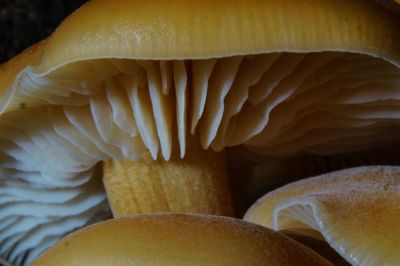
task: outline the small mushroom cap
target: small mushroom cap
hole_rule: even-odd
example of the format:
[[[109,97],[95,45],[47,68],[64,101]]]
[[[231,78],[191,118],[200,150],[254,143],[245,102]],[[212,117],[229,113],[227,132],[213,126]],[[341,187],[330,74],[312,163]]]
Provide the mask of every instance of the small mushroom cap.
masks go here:
[[[382,166],[372,166],[347,169],[292,183],[267,194],[256,202],[247,212],[244,219],[277,230],[285,230],[307,236],[323,239],[351,264],[358,265],[397,265],[400,260],[399,248],[400,230],[398,224],[400,216],[400,167]]]
[[[33,264],[42,266],[51,265],[155,265],[246,265],[332,265],[312,251],[298,243],[278,233],[254,224],[235,219],[216,216],[204,215],[162,214],[160,215],[143,215],[111,220],[93,225],[78,231],[66,237],[37,259]]]

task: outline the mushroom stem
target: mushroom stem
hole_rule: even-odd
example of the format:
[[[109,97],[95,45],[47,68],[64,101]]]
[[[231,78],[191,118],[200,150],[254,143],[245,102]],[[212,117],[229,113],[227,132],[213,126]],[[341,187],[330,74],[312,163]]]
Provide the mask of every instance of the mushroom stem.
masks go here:
[[[183,160],[175,156],[168,161],[152,159],[148,152],[139,161],[119,160],[112,160],[104,163],[104,182],[108,197],[114,217],[120,217],[138,214],[157,212],[172,212],[197,213],[233,216],[233,211],[224,153],[201,149],[201,147],[197,147],[188,151]]]

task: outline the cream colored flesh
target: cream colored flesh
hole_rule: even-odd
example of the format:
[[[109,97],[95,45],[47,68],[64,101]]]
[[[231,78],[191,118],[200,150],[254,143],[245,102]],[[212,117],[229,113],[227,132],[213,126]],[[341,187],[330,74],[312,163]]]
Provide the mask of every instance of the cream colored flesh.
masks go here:
[[[397,265],[400,259],[399,248],[400,231],[397,224],[400,214],[400,199],[399,184],[400,168],[396,166],[371,166],[347,169],[292,183],[267,194],[256,202],[248,211],[245,216],[245,220],[257,223],[276,230],[284,230],[302,235],[324,240],[352,265]]]

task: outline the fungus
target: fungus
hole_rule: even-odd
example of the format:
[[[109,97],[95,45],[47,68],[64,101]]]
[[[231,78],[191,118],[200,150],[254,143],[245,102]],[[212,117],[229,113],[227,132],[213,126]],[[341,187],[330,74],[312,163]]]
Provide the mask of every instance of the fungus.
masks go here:
[[[289,184],[267,194],[256,202],[247,212],[244,219],[278,231],[286,231],[289,235],[294,233],[303,236],[325,241],[351,265],[377,265],[382,263],[390,265],[396,265],[400,257],[398,253],[400,233],[397,224],[400,209],[399,180],[400,166],[370,166],[368,167],[359,167],[338,171]]]
[[[260,226],[237,219],[212,215],[155,214],[151,215],[138,215],[126,218],[114,219],[84,228],[66,237],[37,259],[33,264],[42,266],[51,265],[127,265],[240,265],[246,266],[269,265],[332,265],[315,252],[281,234]]]
[[[49,38],[1,66],[0,71],[0,134],[1,156],[0,255],[16,264],[28,264],[41,252],[69,232],[107,216],[106,196],[99,181],[100,163],[104,161],[103,180],[112,212],[117,217],[140,213],[168,211],[233,215],[223,151],[240,144],[255,153],[271,156],[288,156],[302,152],[325,154],[363,150],[397,143],[399,137],[398,102],[400,27],[395,13],[374,1],[357,0],[325,1],[314,0],[308,1],[275,0],[267,1],[200,1],[124,1],[98,0],[89,2],[67,18]]]

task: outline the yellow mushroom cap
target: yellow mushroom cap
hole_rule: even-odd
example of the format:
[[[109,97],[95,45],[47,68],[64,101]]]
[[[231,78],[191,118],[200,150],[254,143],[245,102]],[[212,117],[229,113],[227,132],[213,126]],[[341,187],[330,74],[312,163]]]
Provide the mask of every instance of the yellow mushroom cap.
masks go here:
[[[353,168],[330,173],[289,184],[265,195],[254,204],[247,212],[244,219],[277,230],[285,230],[307,236],[323,239],[351,264],[358,265],[396,265],[400,259],[399,248],[400,231],[397,223],[400,216],[400,198],[399,183],[400,167],[382,166],[370,166]]]
[[[278,233],[257,225],[239,220],[220,216],[169,214],[161,214],[157,215],[140,215],[127,218],[115,219],[93,225],[78,231],[66,237],[38,258],[32,265],[44,266],[49,265],[155,265],[250,265],[331,265],[330,263],[312,251],[298,243]]]
[[[62,105],[83,105],[88,103],[88,95],[94,95],[102,86],[127,87],[148,87],[151,93],[147,96],[132,89],[128,92],[139,132],[144,143],[155,158],[160,147],[164,158],[169,159],[173,143],[172,129],[176,120],[181,153],[183,157],[188,127],[192,134],[198,129],[204,149],[212,145],[216,150],[249,142],[250,146],[268,146],[269,151],[282,144],[278,141],[266,144],[261,141],[268,133],[266,129],[269,114],[280,100],[264,103],[269,88],[285,81],[286,76],[294,82],[289,86],[297,86],[314,72],[321,70],[329,61],[338,68],[351,62],[337,61],[326,52],[338,54],[349,53],[358,55],[360,59],[371,58],[371,65],[380,62],[395,71],[400,59],[400,27],[395,13],[381,6],[375,1],[350,0],[330,1],[254,1],[171,1],[162,0],[141,2],[137,1],[127,1],[95,0],[86,4],[68,17],[47,40],[41,59],[28,64],[11,86],[5,81],[1,91],[7,92],[0,99],[0,109],[5,113],[17,110],[22,104],[31,107],[53,104]],[[126,80],[102,84],[120,74],[136,77],[136,84]],[[176,99],[168,98],[170,85],[176,87]],[[242,109],[248,109],[256,118],[249,119],[249,114],[238,115]],[[183,60],[195,62],[192,70],[184,64]],[[268,71],[271,77],[265,77],[269,82],[263,84],[261,76],[267,76]],[[309,73],[298,73],[298,68],[309,69]],[[251,60],[248,55],[261,55],[265,56]],[[264,86],[264,92],[260,92],[256,85]],[[239,75],[246,67],[250,73]],[[6,66],[13,68],[14,63],[10,61]],[[250,76],[255,69],[261,72]],[[315,52],[323,55],[313,58]],[[276,136],[275,128],[270,135]],[[283,71],[280,63],[287,67]],[[246,102],[257,107],[247,106]],[[215,61],[210,58],[222,58]]]
[[[120,58],[162,60],[197,59],[277,52],[348,51],[363,53],[386,58],[392,61],[399,62],[398,51],[399,32],[396,17],[378,6],[375,1],[353,0],[325,1],[299,1],[281,0],[259,1],[254,0],[216,1],[209,0],[203,1],[188,0],[170,1],[165,0],[141,1],[124,0],[116,2],[109,0],[98,0],[89,2],[71,15],[61,24],[49,40],[48,47],[38,71],[44,73],[71,62],[100,58]]]

